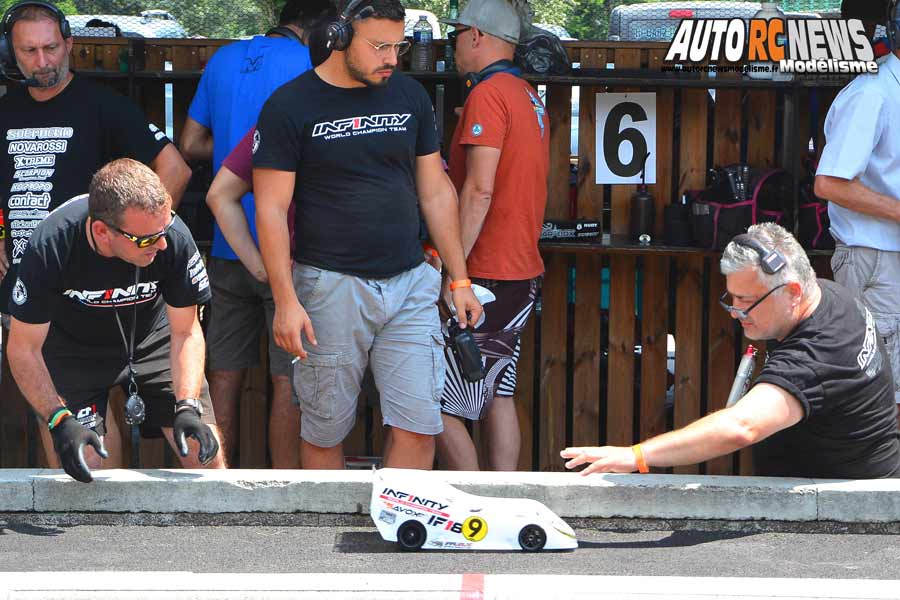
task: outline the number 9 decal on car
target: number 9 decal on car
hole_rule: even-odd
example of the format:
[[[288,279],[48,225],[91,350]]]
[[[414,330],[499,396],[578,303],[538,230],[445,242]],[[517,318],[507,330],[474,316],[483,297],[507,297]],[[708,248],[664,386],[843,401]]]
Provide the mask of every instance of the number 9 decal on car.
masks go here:
[[[488,531],[488,526],[486,521],[479,517],[469,517],[463,522],[462,533],[466,539],[474,542],[478,542],[484,539]]]

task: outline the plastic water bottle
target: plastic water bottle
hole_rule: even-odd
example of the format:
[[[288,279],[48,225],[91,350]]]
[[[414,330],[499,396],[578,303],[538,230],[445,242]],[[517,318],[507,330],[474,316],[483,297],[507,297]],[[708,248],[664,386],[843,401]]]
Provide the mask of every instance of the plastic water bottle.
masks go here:
[[[425,15],[421,15],[414,28],[414,38],[412,60],[412,70],[417,71],[433,71],[433,34],[432,27]]]
[[[777,62],[762,61],[751,63],[751,69],[748,74],[750,78],[760,80],[771,80],[775,78],[775,73],[779,67]],[[784,19],[785,15],[775,2],[762,2],[760,10],[755,14],[753,18],[766,20],[777,19]]]
[[[444,53],[445,69],[448,71],[454,71],[456,67],[455,64],[455,51],[453,46],[449,39],[449,34],[456,28],[453,26],[449,26],[448,31],[448,37],[447,42],[444,47]],[[454,20],[458,18],[459,14],[459,4],[458,0],[450,0],[448,13],[449,19]]]

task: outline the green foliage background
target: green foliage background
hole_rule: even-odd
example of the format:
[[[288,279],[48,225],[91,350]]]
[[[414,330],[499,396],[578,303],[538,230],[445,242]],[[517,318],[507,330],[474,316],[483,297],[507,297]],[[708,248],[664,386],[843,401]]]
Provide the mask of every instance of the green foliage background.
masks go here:
[[[138,15],[142,9],[165,9],[172,13],[188,31],[189,35],[220,38],[233,38],[251,35],[264,31],[274,24],[285,0],[51,0],[68,14],[109,14]],[[566,28],[574,38],[584,40],[606,38],[610,11],[616,6],[661,1],[657,0],[530,0],[535,13],[535,22],[560,25]],[[797,11],[838,10],[841,0],[783,0],[779,2],[785,10]],[[448,14],[449,0],[401,0],[405,7],[429,10],[439,16]],[[5,10],[17,0],[0,0],[0,9]],[[465,6],[466,0],[461,0],[461,5]]]

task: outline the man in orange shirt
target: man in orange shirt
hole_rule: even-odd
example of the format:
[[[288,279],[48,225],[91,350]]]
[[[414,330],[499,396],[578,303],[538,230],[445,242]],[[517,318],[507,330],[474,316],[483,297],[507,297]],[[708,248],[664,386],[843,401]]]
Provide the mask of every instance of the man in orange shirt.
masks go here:
[[[512,61],[520,32],[519,14],[507,0],[471,0],[458,19],[444,22],[456,27],[450,38],[455,45],[458,72],[464,76],[468,96],[453,138],[450,157],[450,176],[459,193],[461,230],[469,275],[474,282],[489,289],[498,298],[485,309],[486,321],[473,332],[484,358],[486,377],[478,383],[466,382],[448,346],[445,350],[447,369],[442,404],[444,431],[438,438],[438,456],[442,467],[457,470],[478,470],[478,457],[463,420],[484,420],[488,450],[488,468],[495,470],[515,470],[519,462],[520,434],[513,397],[516,383],[516,365],[520,350],[520,335],[532,311],[539,281],[545,269],[537,246],[546,202],[549,167],[549,120],[535,89],[521,78],[521,72]]]

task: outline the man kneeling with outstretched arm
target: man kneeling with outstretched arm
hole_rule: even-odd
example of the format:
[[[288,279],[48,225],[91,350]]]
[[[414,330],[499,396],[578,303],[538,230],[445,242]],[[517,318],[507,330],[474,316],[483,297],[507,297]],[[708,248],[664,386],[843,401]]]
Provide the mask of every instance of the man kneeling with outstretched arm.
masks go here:
[[[568,468],[590,463],[581,473],[648,471],[650,466],[665,467],[698,463],[752,445],[755,475],[768,476],[865,479],[900,477],[900,447],[890,365],[873,316],[857,296],[833,281],[817,279],[804,250],[792,235],[773,222],[751,226],[748,233],[735,237],[724,251],[720,267],[727,280],[727,291],[719,302],[740,324],[750,340],[769,340],[767,360],[750,391],[730,407],[711,414],[679,430],[669,432],[632,447],[568,448],[560,452]]]

